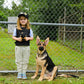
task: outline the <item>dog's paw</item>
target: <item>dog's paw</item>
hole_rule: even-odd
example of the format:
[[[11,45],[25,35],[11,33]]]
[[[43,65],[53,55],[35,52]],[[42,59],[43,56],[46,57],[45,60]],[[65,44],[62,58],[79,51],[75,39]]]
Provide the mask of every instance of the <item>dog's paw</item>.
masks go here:
[[[52,81],[54,79],[52,78],[51,78],[47,81]]]
[[[32,76],[31,79],[35,79],[36,77],[37,76]]]
[[[42,81],[43,79],[44,78],[39,78],[38,81]]]

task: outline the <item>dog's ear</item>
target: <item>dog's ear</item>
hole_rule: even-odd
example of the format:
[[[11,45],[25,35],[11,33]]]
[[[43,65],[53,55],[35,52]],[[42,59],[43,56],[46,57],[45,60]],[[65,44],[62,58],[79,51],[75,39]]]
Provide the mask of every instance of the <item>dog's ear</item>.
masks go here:
[[[38,35],[36,39],[36,43],[37,45],[40,41],[40,39]]]
[[[45,45],[47,45],[49,41],[49,37],[44,41]]]

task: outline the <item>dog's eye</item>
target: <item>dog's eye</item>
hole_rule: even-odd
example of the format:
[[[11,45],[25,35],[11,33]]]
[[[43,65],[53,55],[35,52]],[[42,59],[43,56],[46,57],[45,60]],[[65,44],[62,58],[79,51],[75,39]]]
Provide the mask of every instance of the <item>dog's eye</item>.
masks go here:
[[[45,43],[42,45],[45,46]]]
[[[41,43],[38,43],[38,45],[41,45]]]

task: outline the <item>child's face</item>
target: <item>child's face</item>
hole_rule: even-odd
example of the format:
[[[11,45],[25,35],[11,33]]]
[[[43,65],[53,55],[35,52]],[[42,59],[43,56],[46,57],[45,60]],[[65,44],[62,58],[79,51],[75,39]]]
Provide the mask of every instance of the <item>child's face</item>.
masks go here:
[[[20,22],[21,26],[25,26],[27,23],[27,18],[26,18],[23,16],[20,17]]]

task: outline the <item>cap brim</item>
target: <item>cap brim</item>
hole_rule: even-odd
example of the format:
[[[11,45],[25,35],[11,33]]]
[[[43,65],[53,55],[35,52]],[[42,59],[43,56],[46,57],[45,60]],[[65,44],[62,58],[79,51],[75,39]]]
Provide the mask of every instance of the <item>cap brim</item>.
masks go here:
[[[27,17],[23,14],[19,14],[21,15],[18,15],[18,17],[23,16]]]

